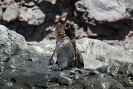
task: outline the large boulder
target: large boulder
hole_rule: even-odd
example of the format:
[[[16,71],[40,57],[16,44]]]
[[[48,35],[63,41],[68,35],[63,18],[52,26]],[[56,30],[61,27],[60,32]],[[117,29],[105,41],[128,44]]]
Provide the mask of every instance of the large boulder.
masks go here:
[[[78,11],[83,11],[87,13],[88,13],[87,18],[94,18],[95,20],[102,21],[114,21],[119,20],[124,18],[126,10],[126,6],[124,0],[109,0],[111,1],[103,0],[81,0],[77,2],[76,5]]]
[[[0,40],[0,75],[2,73],[4,66],[9,60],[11,57],[12,56],[17,54],[20,50],[25,49],[27,48],[27,44],[23,36],[22,36],[18,34],[14,31],[10,31],[9,29],[2,25],[0,25],[0,37],[1,35]]]
[[[99,67],[105,65],[111,64],[118,65],[122,65],[120,64],[125,62],[132,63],[133,63],[133,51],[128,51],[121,48],[112,46],[106,43],[99,40],[96,40],[87,38],[83,38],[77,41],[77,46],[82,53],[84,58],[85,68],[91,68],[89,67],[94,68]]]

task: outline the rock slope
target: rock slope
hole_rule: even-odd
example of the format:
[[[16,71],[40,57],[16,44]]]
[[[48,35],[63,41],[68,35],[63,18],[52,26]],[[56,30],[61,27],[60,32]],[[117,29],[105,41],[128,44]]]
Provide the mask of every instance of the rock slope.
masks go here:
[[[132,81],[133,75],[133,68],[132,59],[132,55],[131,55],[133,52],[124,50],[120,48],[120,49],[112,46],[100,41],[86,38],[77,41],[78,47],[82,54],[83,54],[84,60],[86,66],[84,69],[80,69],[74,68],[70,70],[56,71],[50,70],[47,64],[55,46],[55,40],[51,41],[47,39],[45,39],[42,41],[38,43],[39,42],[26,42],[23,36],[20,35],[13,31],[10,31],[9,29],[2,25],[0,25],[0,33],[2,37],[0,39],[1,43],[0,50],[0,64],[1,62],[0,69],[0,89],[132,89],[133,87],[133,79]],[[99,54],[96,53],[98,52]],[[114,55],[113,57],[111,56]]]

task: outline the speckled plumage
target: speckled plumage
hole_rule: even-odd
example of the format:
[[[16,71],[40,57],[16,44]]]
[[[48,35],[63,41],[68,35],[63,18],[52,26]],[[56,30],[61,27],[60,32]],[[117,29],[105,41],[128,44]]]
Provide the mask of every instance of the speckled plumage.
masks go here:
[[[55,28],[56,34],[56,39],[57,37],[56,42],[56,47],[52,56],[50,60],[49,61],[49,65],[52,65],[52,68],[56,67],[54,66],[57,65],[59,69],[72,68],[74,66],[75,60],[75,51],[73,46],[69,37],[66,36],[65,31],[65,25],[63,25],[59,23],[58,23]]]

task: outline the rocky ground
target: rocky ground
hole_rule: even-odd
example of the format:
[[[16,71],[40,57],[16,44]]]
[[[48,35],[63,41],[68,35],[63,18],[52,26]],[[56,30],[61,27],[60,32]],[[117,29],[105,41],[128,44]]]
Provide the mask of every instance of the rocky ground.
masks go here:
[[[99,40],[90,39],[88,38],[84,38],[77,40],[77,46],[81,52],[84,59],[84,65],[85,65],[83,69],[80,69],[74,68],[70,70],[54,71],[50,69],[47,65],[50,58],[53,52],[55,45],[55,40],[51,40],[45,39],[39,42],[26,42],[23,36],[18,34],[14,31],[9,30],[9,29],[2,25],[0,25],[0,36],[1,34],[0,43],[0,56],[1,60],[0,61],[0,89],[132,89],[133,87],[133,63],[133,59],[132,61],[133,55],[133,51],[129,50],[127,50],[112,46],[106,43]]]
[[[1,0],[0,3],[0,66],[0,89],[133,89],[133,20],[133,0],[109,0],[111,1],[103,0]],[[80,69],[74,68],[70,70],[56,71],[50,70],[47,64],[52,54],[55,47],[55,33],[53,30],[54,27],[59,20],[65,21],[74,26],[76,38],[76,44],[82,55],[84,60],[84,68]]]
[[[132,50],[133,48],[133,40],[132,42],[133,36],[133,23],[132,19],[133,15],[132,8],[133,10],[133,1],[131,0],[112,0],[108,1],[104,0],[95,0],[97,1],[89,0],[1,0],[0,3],[0,23],[4,25],[10,29],[15,31],[21,34],[25,37],[27,41],[40,41],[44,38],[56,38],[54,37],[54,33],[52,30],[56,23],[59,19],[66,21],[74,25],[74,26],[76,30],[76,37],[78,38],[87,37],[101,40],[107,43],[112,45],[119,46],[125,49]]]

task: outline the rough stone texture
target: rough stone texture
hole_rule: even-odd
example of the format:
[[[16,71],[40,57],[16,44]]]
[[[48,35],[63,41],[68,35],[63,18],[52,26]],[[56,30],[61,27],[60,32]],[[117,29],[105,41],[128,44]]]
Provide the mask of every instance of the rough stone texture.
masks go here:
[[[113,21],[119,20],[124,18],[126,10],[126,6],[124,2],[124,0],[109,0],[111,1],[104,0],[95,0],[97,1],[91,0],[82,0],[76,3],[77,7],[78,12],[79,11],[83,11],[86,12],[87,15],[88,13],[87,18],[94,18],[95,20],[102,21],[110,21],[108,22]],[[81,6],[78,6],[79,5]]]
[[[76,39],[77,38],[80,39],[78,38],[88,37],[87,33],[83,30],[83,28],[79,29],[75,32]]]
[[[100,68],[96,69],[101,73],[105,73],[114,77],[114,79],[118,81],[125,87],[126,85],[127,88],[125,89],[132,89],[133,85],[132,79],[129,78],[133,76],[132,75],[133,70],[132,69],[133,65],[128,63],[124,63],[120,66],[113,66],[115,65],[104,66]]]
[[[8,89],[10,88],[15,89],[21,88],[28,89],[76,89],[74,88],[79,89],[99,89],[125,89],[125,87],[121,84],[115,80],[110,76],[105,74],[99,73],[98,71],[92,70],[86,70],[76,69],[60,71],[43,71],[41,70],[44,68],[40,67],[35,66],[39,69],[37,70],[33,70],[29,69],[28,65],[21,67],[15,69],[14,68],[15,72],[11,72],[10,69],[9,71],[10,67],[5,69],[7,70],[4,72],[0,83],[1,83],[1,88]],[[27,71],[24,67],[28,68]],[[9,73],[9,75],[6,75],[6,73]],[[34,62],[30,63],[33,64],[34,64]],[[12,68],[11,70],[13,70]]]
[[[99,0],[95,1],[91,0],[81,0],[77,2],[76,1],[75,7],[76,5],[77,11],[82,12],[84,13],[83,18],[87,20],[87,18],[89,19],[93,19],[99,21],[103,21],[112,22],[117,21],[123,19],[132,19],[132,12],[133,6],[132,8],[133,2],[132,0],[112,0],[108,1],[104,0]]]
[[[25,50],[24,50],[18,53],[18,55],[12,56],[12,57],[6,65],[4,69],[5,71],[2,73],[1,78],[2,80],[0,81],[2,85],[1,84],[0,88],[7,89],[17,89],[21,88],[26,89],[33,89],[30,87],[37,87],[38,83],[40,86],[38,87],[44,86],[43,84],[47,84],[45,83],[47,79],[46,77],[47,77],[45,73],[47,73],[48,68],[46,67],[48,62],[49,61],[45,59],[48,58],[43,54],[45,53],[41,53],[33,49],[27,49]],[[42,82],[42,85],[41,83]]]
[[[127,51],[123,49],[116,47],[114,47],[103,42],[102,41],[85,38],[83,38],[77,41],[77,46],[79,49],[79,50],[83,52],[84,62],[86,66],[84,67],[90,67],[92,66],[93,69],[93,67],[95,68],[99,66],[105,65],[104,64],[104,63],[118,65],[121,65],[121,63],[126,62],[133,63],[133,51]],[[101,64],[96,62],[96,61],[100,61],[103,62],[103,64],[99,65],[97,64]],[[90,63],[91,60],[93,64],[94,61],[94,65],[91,64],[91,65],[87,65]]]
[[[10,6],[6,8],[5,12],[3,12],[3,20],[8,21],[6,22],[12,21],[17,19],[19,15],[19,12],[17,7],[19,6],[16,5],[12,5],[14,6]]]
[[[2,15],[3,13],[2,8],[0,8],[0,21],[2,19]]]
[[[19,50],[26,49],[27,48],[27,44],[23,36],[22,36],[18,34],[14,31],[10,31],[9,29],[4,26],[0,25],[0,37],[1,35],[0,40],[0,75],[2,73],[4,66],[9,60],[11,56],[16,55]]]
[[[43,14],[43,13],[39,8],[35,6],[36,7],[31,8],[27,8],[29,9],[23,7],[22,9],[21,7],[20,16],[19,14],[19,19],[22,21],[26,21],[29,23],[27,24],[34,25],[38,25],[43,23],[45,18],[45,14]]]

